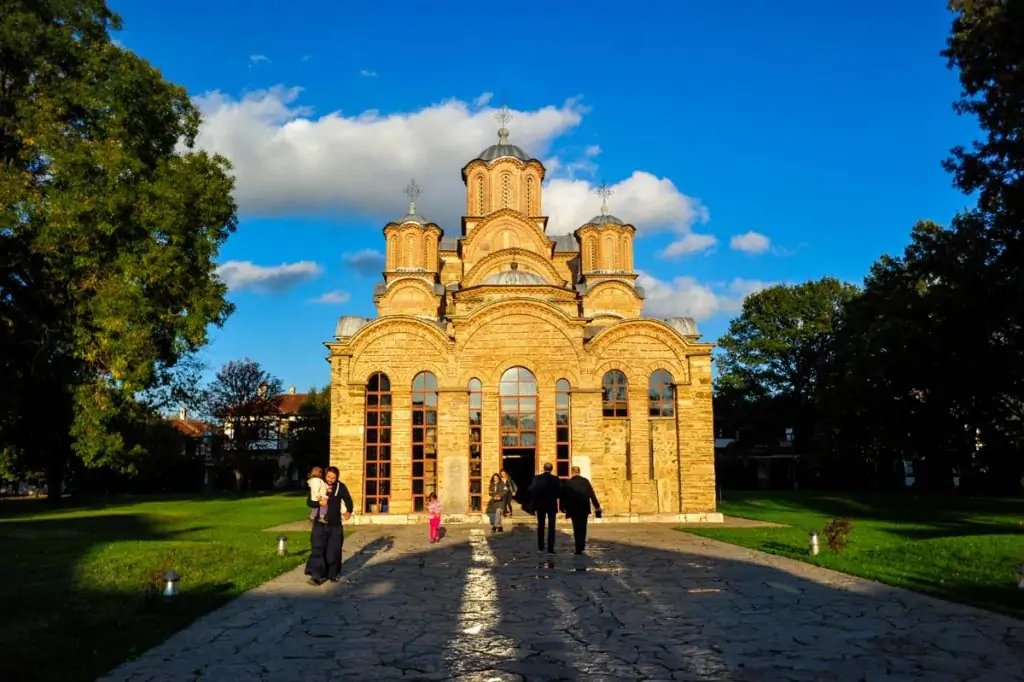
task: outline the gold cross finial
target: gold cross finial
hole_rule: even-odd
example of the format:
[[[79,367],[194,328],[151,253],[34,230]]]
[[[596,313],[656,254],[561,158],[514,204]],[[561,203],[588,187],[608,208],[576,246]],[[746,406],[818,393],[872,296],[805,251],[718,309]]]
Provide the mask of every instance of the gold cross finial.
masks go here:
[[[413,178],[408,185],[404,188],[403,192],[408,196],[410,201],[409,206],[409,215],[415,215],[415,202],[418,196],[422,194],[422,189]]]
[[[613,194],[613,190],[603,181],[596,190],[596,193],[602,198],[601,215],[608,215],[608,208],[607,203],[608,197]]]

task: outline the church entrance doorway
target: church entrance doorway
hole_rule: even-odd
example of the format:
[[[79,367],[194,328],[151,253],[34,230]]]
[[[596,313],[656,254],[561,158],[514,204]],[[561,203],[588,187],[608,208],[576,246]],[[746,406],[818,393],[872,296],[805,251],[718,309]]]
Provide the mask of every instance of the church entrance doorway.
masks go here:
[[[505,371],[501,378],[499,389],[500,398],[501,456],[502,466],[517,485],[516,500],[521,503],[525,498],[526,491],[536,470],[537,424],[537,384],[534,375],[525,367],[512,367]]]

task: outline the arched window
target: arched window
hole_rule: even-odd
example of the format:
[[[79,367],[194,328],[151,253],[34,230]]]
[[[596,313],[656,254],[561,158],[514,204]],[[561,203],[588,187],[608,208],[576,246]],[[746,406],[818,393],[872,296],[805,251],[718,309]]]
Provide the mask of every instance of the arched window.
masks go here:
[[[474,378],[469,381],[468,388],[469,457],[469,485],[470,511],[478,512],[482,511],[482,455],[481,451],[482,435],[482,385],[479,379]]]
[[[392,401],[390,381],[386,374],[376,373],[370,377],[366,388],[364,422],[365,428],[364,465],[364,513],[383,513],[389,510],[391,459],[391,427]]]
[[[526,182],[526,206],[525,208],[527,215],[534,215],[533,199],[534,195],[534,180],[532,176],[528,176]]]
[[[395,238],[393,234],[388,236],[386,242],[386,261],[385,270],[391,270],[396,267],[395,260]]]
[[[477,188],[477,197],[479,210],[478,215],[484,215],[485,211],[484,201],[485,197],[485,183],[484,178],[481,174],[476,180]]]
[[[415,255],[415,235],[409,234],[406,238],[406,259],[404,265],[407,268],[414,268],[416,264]]]
[[[556,383],[556,472],[559,477],[568,477],[571,463],[571,407],[570,384],[566,379],[559,379]]]
[[[430,372],[421,372],[415,376],[412,386],[412,482],[413,512],[425,511],[425,498],[437,489],[437,414],[438,398],[436,377]]]
[[[651,374],[649,381],[649,417],[674,417],[675,403],[675,390],[673,378],[670,373],[664,370],[658,370]]]
[[[588,254],[588,270],[596,270],[598,266],[597,259],[596,238],[591,235],[588,239],[588,246],[587,250]]]
[[[604,417],[628,417],[628,383],[624,374],[618,370],[610,370],[604,376],[602,382],[602,405]]]
[[[501,186],[502,208],[509,208],[512,204],[512,181],[511,174],[507,173],[503,173],[501,176]]]
[[[615,269],[615,241],[613,235],[607,235],[603,238],[601,259],[602,261],[601,268],[604,270],[611,270]]]
[[[499,389],[501,404],[501,442],[503,448],[536,447],[537,441],[537,386],[535,377],[528,369],[521,367],[513,367],[503,372]]]

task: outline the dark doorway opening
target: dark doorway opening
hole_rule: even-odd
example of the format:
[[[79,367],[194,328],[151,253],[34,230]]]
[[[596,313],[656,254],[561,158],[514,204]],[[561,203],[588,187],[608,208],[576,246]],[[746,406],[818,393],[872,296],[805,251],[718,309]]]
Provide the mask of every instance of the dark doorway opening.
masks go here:
[[[516,484],[517,492],[514,498],[520,505],[526,498],[526,493],[536,470],[536,449],[532,447],[505,447],[502,452],[502,467]]]

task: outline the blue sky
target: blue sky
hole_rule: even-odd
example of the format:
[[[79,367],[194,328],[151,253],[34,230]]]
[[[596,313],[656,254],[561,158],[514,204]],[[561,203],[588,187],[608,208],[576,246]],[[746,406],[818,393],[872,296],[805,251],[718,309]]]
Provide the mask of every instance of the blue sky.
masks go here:
[[[402,189],[413,175],[425,190],[418,206],[451,234],[458,234],[462,206],[460,168],[497,137],[492,109],[505,102],[514,112],[510,136],[549,167],[543,203],[554,230],[565,232],[597,212],[601,201],[590,190],[603,180],[613,186],[610,211],[639,228],[635,262],[650,293],[648,313],[694,316],[706,340],[718,339],[747,293],[774,282],[793,283],[830,275],[858,284],[879,254],[902,252],[914,221],[925,218],[944,223],[969,200],[956,192],[939,164],[952,146],[975,138],[975,124],[951,111],[959,83],[940,55],[952,17],[939,3],[914,0],[877,9],[858,3],[782,2],[633,2],[409,3],[131,2],[113,2],[125,25],[115,37],[187,89],[205,113],[199,144],[231,158],[237,175],[241,225],[220,254],[236,311],[202,355],[213,370],[232,358],[251,357],[298,390],[330,380],[323,346],[340,314],[371,315],[383,224],[406,211]]]

